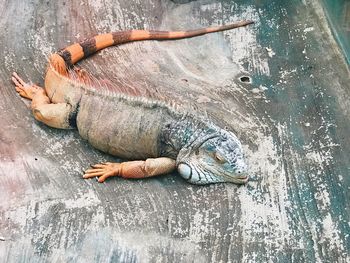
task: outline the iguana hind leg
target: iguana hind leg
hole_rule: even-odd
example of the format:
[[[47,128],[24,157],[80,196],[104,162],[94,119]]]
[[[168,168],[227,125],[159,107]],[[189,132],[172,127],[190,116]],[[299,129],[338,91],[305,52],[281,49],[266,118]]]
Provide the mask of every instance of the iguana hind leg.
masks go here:
[[[12,80],[16,87],[15,87],[17,92],[23,97],[32,100],[33,98],[35,93],[39,91],[42,88],[36,85],[30,85],[25,82],[20,78],[16,72],[14,72],[12,76]]]
[[[110,162],[93,165],[91,166],[92,168],[87,170],[83,176],[84,179],[98,177],[98,182],[102,183],[109,177],[115,176],[119,176],[125,178],[134,178],[134,179],[151,177],[172,172],[176,167],[175,160],[169,158],[163,157],[158,158],[150,158],[144,161],[132,161],[120,163],[110,163]]]
[[[61,103],[53,104],[50,100],[46,93],[45,89],[42,88],[36,85],[32,85],[28,84],[21,79],[15,71],[12,76],[12,80],[16,87],[16,91],[23,97],[32,100],[31,107],[34,117],[39,121],[44,123],[49,126],[56,128],[68,129],[72,128],[70,124],[70,118],[72,111],[72,106],[66,103]]]

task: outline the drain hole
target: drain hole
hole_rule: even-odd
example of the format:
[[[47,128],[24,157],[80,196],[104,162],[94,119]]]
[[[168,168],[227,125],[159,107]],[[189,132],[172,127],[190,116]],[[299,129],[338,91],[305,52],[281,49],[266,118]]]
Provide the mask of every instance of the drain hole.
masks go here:
[[[250,83],[251,81],[250,77],[246,76],[242,76],[241,78],[240,76],[240,81],[246,83]]]

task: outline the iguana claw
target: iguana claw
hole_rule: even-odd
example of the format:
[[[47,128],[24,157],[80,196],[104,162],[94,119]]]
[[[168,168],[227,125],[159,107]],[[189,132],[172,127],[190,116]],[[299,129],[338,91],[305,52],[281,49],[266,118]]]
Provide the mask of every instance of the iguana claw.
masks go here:
[[[121,164],[119,163],[103,163],[99,164],[91,165],[91,169],[86,170],[84,175],[83,176],[84,179],[92,178],[94,177],[98,177],[98,182],[102,183],[103,182],[109,177],[116,176],[118,176],[120,172],[120,168]]]
[[[14,83],[16,87],[15,86],[16,91],[23,97],[32,100],[34,95],[37,91],[41,89],[40,87],[36,85],[32,85],[28,84],[20,78],[16,72],[13,72],[11,79],[13,83]]]

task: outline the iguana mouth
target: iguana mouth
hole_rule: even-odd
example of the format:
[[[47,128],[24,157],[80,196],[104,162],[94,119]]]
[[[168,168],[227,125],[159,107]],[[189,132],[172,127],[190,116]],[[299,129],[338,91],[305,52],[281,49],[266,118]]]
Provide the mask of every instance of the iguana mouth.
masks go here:
[[[194,172],[192,166],[184,161],[180,161],[177,165],[177,169],[180,174],[184,179],[188,180],[192,180],[193,176],[199,173],[199,178],[198,182],[203,181],[200,178],[204,179],[208,177],[209,173],[211,178],[216,177],[220,182],[223,178],[223,180],[234,183],[239,184],[244,184],[248,182],[249,178],[248,173],[247,175],[244,171],[244,174],[237,175],[239,174],[222,173],[219,175],[214,171],[206,166],[206,165],[200,169]]]
[[[204,164],[204,169],[215,177],[225,179],[225,181],[231,182],[239,184],[244,184],[248,181],[249,177],[249,175],[245,172],[239,174],[235,172],[222,172],[216,171],[211,169],[211,166],[205,165]]]
[[[237,179],[243,184],[248,182],[249,178],[249,176],[247,175],[239,177],[236,177],[236,179]]]

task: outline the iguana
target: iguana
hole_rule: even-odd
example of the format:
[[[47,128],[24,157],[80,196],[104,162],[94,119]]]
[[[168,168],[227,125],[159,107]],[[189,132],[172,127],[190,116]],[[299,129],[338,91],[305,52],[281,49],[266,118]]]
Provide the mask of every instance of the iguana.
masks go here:
[[[111,46],[134,41],[147,40],[164,40],[188,38],[214,32],[222,31],[252,24],[254,21],[243,21],[233,24],[187,31],[155,31],[137,30],[123,31],[98,35],[67,47],[55,53],[50,56],[45,79],[45,88],[25,83],[14,71],[12,78],[18,92],[22,97],[32,100],[31,107],[35,119],[51,127],[65,129],[77,128],[80,135],[96,148],[107,153],[134,161],[118,163],[103,163],[92,165],[90,169],[86,170],[82,178],[89,178],[98,177],[98,182],[103,182],[110,176],[120,176],[124,178],[144,178],[169,173],[177,169],[180,175],[190,183],[203,184],[222,182],[231,182],[241,184],[246,183],[248,179],[241,143],[233,133],[220,128],[211,122],[185,110],[173,107],[161,100],[143,97],[135,91],[131,92],[122,88],[112,93],[100,88],[87,76],[80,70],[74,69],[74,64],[100,50]]]

